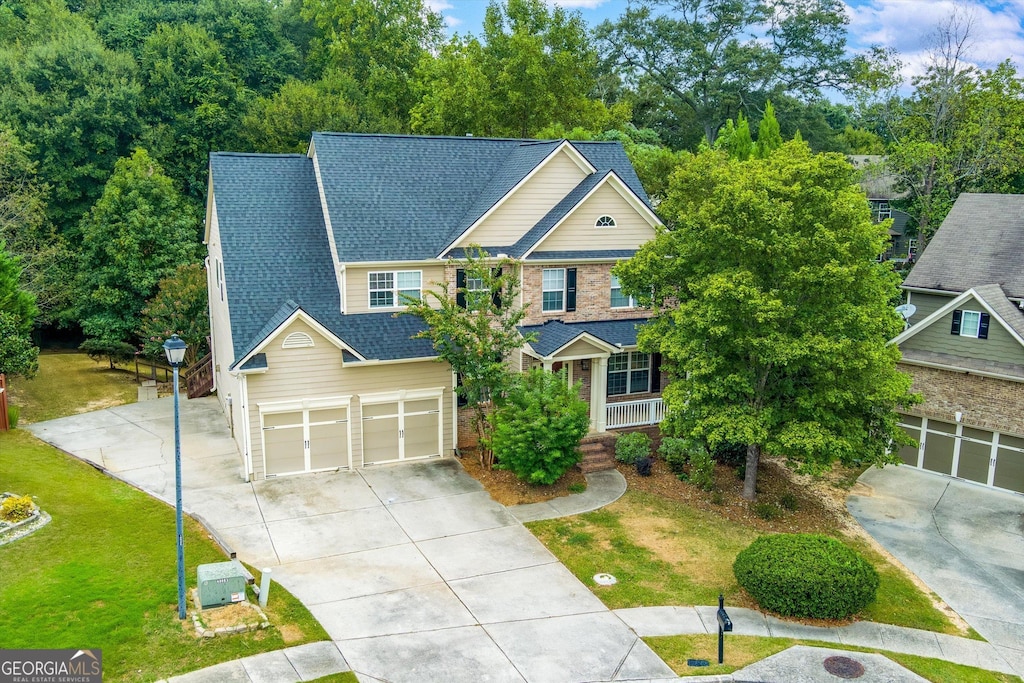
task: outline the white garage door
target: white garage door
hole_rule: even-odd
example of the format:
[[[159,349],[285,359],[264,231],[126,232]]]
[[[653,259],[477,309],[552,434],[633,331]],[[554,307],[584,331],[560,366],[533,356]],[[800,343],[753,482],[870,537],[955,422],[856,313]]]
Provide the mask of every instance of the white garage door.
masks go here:
[[[362,418],[363,465],[368,465],[441,456],[443,438],[442,405],[443,388],[360,395]]]
[[[919,445],[902,447],[899,456],[904,463],[919,468],[1019,493],[1024,493],[1024,438],[947,421],[902,415],[900,425]]]
[[[263,441],[264,472],[266,477],[351,467],[351,439],[349,413],[350,396],[292,402],[259,404]]]

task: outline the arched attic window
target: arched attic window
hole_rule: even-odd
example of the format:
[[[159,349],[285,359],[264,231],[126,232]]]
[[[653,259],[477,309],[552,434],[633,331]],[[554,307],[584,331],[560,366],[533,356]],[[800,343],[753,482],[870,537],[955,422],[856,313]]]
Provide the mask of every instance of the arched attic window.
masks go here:
[[[602,215],[597,219],[595,223],[595,227],[602,228],[611,228],[616,227],[616,221],[612,216],[608,215]]]
[[[286,337],[282,344],[282,349],[289,349],[310,347],[314,347],[314,342],[310,335],[303,332],[293,332]]]

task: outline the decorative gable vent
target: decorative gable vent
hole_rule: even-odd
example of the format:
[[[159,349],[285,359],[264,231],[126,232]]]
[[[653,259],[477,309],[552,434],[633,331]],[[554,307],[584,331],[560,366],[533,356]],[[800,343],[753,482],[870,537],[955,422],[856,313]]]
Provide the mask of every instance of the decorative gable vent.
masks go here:
[[[283,349],[289,349],[309,347],[314,347],[314,342],[310,335],[303,332],[293,332],[284,339],[282,346]]]
[[[607,215],[602,215],[596,220],[595,225],[597,227],[616,227],[616,223],[615,219],[611,216]]]

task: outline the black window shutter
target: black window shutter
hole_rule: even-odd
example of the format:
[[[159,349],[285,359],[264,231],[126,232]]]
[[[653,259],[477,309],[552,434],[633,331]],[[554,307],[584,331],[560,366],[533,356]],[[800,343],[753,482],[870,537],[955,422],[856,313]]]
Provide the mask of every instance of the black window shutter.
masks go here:
[[[651,375],[650,392],[655,393],[660,392],[660,384],[661,364],[662,358],[660,353],[653,353],[651,360]]]
[[[500,287],[492,291],[492,305],[497,309],[501,309],[501,292]],[[494,278],[500,278],[502,275],[502,268],[496,268],[491,270]]]
[[[566,311],[575,311],[576,309],[577,268],[568,268],[566,272]]]
[[[457,269],[456,274],[456,285],[457,291],[456,296],[457,306],[463,308],[467,307],[465,290],[466,286],[466,274],[464,269]]]
[[[958,309],[953,312],[951,332],[952,335],[960,335],[962,311]]]
[[[987,339],[988,335],[990,319],[990,315],[986,313],[981,313],[978,334],[978,339]]]
[[[460,392],[456,389],[457,403],[457,408],[461,408],[467,406],[469,402],[467,398]],[[462,387],[463,383],[461,374],[456,374],[456,383],[457,389]]]

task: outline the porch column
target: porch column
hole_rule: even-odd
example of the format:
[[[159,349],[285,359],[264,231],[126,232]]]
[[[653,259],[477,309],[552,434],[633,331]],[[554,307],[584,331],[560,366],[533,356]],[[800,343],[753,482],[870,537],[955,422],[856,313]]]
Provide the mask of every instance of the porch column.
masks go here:
[[[552,372],[553,360],[542,360],[542,366],[544,371],[548,373]]]
[[[591,381],[590,420],[592,432],[605,432],[607,423],[606,406],[607,362],[607,357],[596,357],[591,360]]]

